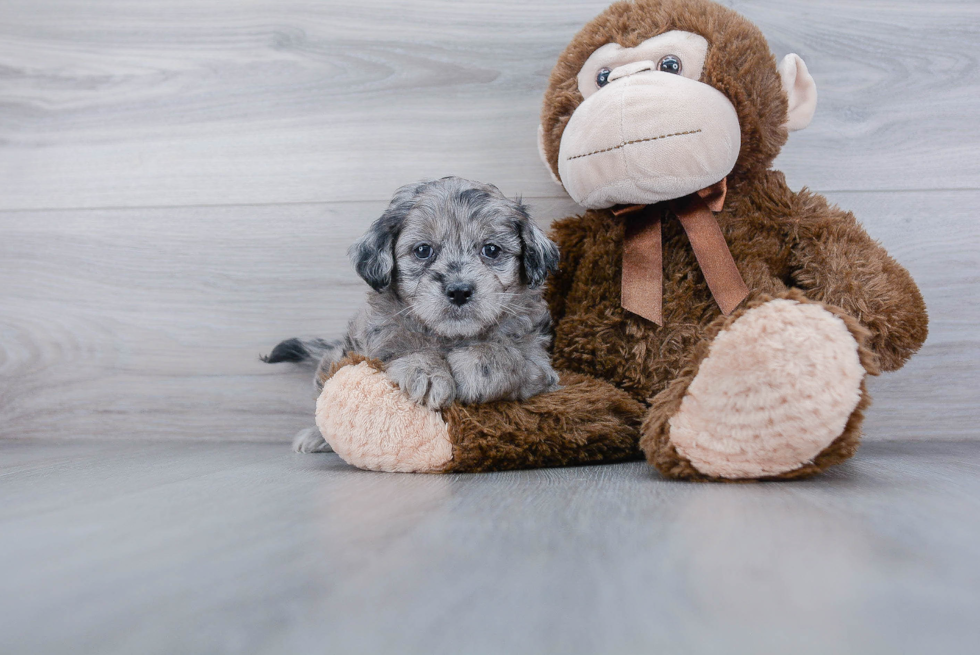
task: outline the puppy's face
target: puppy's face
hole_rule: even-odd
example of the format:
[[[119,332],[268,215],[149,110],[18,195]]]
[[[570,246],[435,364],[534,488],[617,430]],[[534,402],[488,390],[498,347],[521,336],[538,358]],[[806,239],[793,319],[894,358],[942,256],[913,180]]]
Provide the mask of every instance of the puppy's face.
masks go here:
[[[557,267],[558,249],[533,223],[520,203],[507,199],[494,187],[456,178],[444,179],[401,188],[386,212],[352,250],[352,256],[359,273],[378,291],[392,290],[421,322],[436,333],[448,337],[471,337],[497,322],[508,312],[515,313],[518,297],[541,285],[549,272]]]
[[[497,321],[513,300],[513,296],[526,288],[521,279],[520,261],[522,246],[516,225],[520,218],[513,203],[498,194],[475,188],[461,190],[436,188],[422,194],[405,220],[395,246],[397,292],[421,321],[432,330],[444,336],[472,336]]]

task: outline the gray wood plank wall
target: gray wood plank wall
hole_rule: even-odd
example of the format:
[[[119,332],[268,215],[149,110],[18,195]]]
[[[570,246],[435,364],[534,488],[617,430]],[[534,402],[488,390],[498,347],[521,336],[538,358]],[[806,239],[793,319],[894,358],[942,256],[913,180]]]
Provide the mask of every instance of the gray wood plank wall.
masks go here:
[[[285,440],[310,421],[311,389],[304,373],[260,364],[257,356],[288,335],[339,333],[366,290],[346,265],[345,247],[378,215],[395,186],[423,177],[457,174],[494,183],[510,194],[524,194],[542,222],[576,211],[538,162],[534,140],[540,101],[551,66],[568,39],[605,4],[570,0],[367,2],[184,0],[4,0],[0,5],[0,438],[36,437]],[[868,439],[980,439],[977,423],[980,299],[980,65],[980,4],[972,2],[754,0],[727,3],[760,24],[777,56],[796,51],[807,61],[821,95],[812,127],[794,134],[777,163],[793,187],[809,186],[849,209],[914,273],[926,296],[932,319],[930,340],[906,369],[873,381],[876,403],[867,420]]]

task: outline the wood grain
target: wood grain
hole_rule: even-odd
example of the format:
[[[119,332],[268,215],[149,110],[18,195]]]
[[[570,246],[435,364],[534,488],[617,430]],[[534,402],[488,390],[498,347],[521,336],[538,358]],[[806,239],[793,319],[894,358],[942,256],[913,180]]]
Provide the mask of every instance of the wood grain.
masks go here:
[[[261,0],[255,2],[108,0],[5,0],[0,13],[0,209],[243,204],[380,200],[405,181],[451,173],[493,182],[508,193],[555,197],[556,189],[537,160],[535,135],[541,97],[553,61],[572,35],[606,3],[574,0],[510,1],[329,2]],[[805,58],[819,86],[820,104],[812,127],[794,136],[778,163],[793,184],[828,190],[980,189],[980,160],[974,155],[980,140],[980,5],[974,2],[894,0],[867,5],[848,1],[761,0],[729,3],[761,26],[778,57],[795,50]]]
[[[257,359],[282,338],[300,335],[339,335],[368,290],[347,264],[346,248],[386,206],[383,201],[350,204],[0,212],[0,437],[40,437],[285,440],[311,420],[312,400],[308,374],[287,365],[266,366]],[[913,274],[924,291],[931,314],[931,338],[907,368],[872,382],[876,402],[867,421],[868,439],[980,439],[975,420],[980,372],[980,227],[974,218],[980,192],[972,192],[836,193],[830,199],[856,212],[870,230]],[[563,202],[529,200],[543,221],[570,210]],[[916,227],[927,223],[925,235]]]
[[[892,255],[910,271],[924,295],[930,319],[929,336],[923,349],[899,372],[871,379],[868,386],[875,400],[864,425],[868,439],[911,439],[980,438],[976,409],[980,404],[980,349],[980,228],[976,218],[976,203],[980,203],[980,192],[827,193],[830,200],[855,213],[872,236],[881,242]]]
[[[788,485],[688,485],[659,479],[644,463],[492,474],[432,476],[370,473],[349,468],[334,455],[296,455],[275,444],[0,442],[0,652],[97,654],[336,653],[533,653],[836,654],[973,652],[980,637],[980,565],[977,560],[980,448],[978,443],[871,443],[853,460],[819,479]]]
[[[541,222],[578,211],[538,163],[534,135],[541,95],[555,58],[571,36],[605,3],[558,0],[371,2],[140,0],[8,0],[0,5],[0,437],[41,437],[284,440],[307,423],[312,404],[305,373],[260,364],[256,358],[285,336],[340,333],[365,291],[346,264],[345,248],[381,210],[395,186],[421,177],[455,173],[495,183],[508,193],[529,196]],[[727,2],[760,25],[778,56],[794,50],[805,58],[821,89],[818,113],[810,129],[794,134],[777,163],[793,185],[822,190],[856,214],[915,275],[926,295],[932,318],[931,336],[923,352],[903,371],[872,382],[876,403],[867,423],[869,438],[976,439],[980,247],[974,211],[980,201],[980,65],[980,4],[889,0],[875,3],[756,0]]]

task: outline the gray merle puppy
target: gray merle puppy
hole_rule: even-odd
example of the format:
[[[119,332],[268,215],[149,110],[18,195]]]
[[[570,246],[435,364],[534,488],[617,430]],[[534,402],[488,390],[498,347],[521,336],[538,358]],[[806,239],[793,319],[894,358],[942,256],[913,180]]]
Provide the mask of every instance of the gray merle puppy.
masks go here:
[[[396,192],[386,211],[351,248],[349,254],[357,273],[373,288],[365,307],[352,318],[344,340],[290,339],[279,344],[264,361],[272,363],[285,361],[318,363],[317,388],[322,387],[323,373],[349,352],[385,362],[387,375],[414,401],[436,410],[454,402],[477,403],[503,399],[524,399],[557,387],[558,379],[546,351],[551,337],[551,319],[540,288],[558,263],[558,248],[531,220],[523,203],[506,198],[496,187],[453,177],[403,186]],[[316,428],[297,434],[294,449],[303,452],[329,450]]]

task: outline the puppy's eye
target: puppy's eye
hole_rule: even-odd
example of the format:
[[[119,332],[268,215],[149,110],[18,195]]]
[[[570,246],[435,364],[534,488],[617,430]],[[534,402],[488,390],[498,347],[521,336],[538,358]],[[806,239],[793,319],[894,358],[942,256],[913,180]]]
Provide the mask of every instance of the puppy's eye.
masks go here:
[[[662,58],[658,64],[658,70],[664,72],[676,74],[680,74],[682,68],[680,59],[674,55],[667,55]]]
[[[501,252],[501,248],[495,244],[485,244],[482,249],[482,254],[489,259],[497,259]]]
[[[428,244],[419,244],[412,250],[416,258],[421,260],[425,260],[429,259],[433,255],[433,251],[432,247]]]
[[[611,70],[607,68],[603,68],[598,71],[596,78],[597,87],[601,88],[608,84]]]

